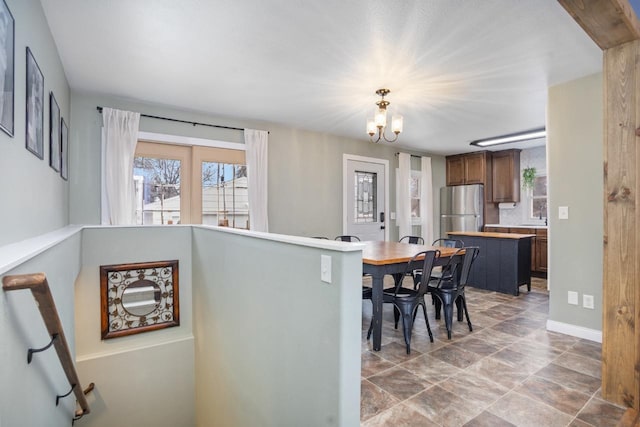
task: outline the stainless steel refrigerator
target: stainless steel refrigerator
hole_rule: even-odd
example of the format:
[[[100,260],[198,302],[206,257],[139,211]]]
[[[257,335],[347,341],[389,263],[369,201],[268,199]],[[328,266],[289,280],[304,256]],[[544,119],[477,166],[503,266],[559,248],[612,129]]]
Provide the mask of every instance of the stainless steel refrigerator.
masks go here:
[[[449,231],[481,231],[484,224],[483,214],[484,194],[484,189],[482,184],[466,185],[442,187],[440,191],[440,233],[442,238],[446,238]]]

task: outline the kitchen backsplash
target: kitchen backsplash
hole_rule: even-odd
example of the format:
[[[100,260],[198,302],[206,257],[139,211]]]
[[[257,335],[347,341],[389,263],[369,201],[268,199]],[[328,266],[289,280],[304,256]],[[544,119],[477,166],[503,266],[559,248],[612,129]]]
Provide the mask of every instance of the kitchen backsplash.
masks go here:
[[[537,224],[544,225],[545,219],[531,218],[531,197],[529,192],[521,190],[521,202],[514,204],[501,204],[499,211],[501,225],[510,225]],[[542,175],[546,175],[546,146],[542,146],[529,149],[522,150],[520,154],[520,176],[522,180],[522,170],[528,167],[535,167],[537,176]],[[508,209],[505,205],[510,206]]]

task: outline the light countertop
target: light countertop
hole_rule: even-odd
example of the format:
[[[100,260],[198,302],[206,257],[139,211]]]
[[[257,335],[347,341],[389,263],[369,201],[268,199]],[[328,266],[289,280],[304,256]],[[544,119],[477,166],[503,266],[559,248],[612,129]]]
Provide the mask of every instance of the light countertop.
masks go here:
[[[512,228],[520,228],[541,229],[546,229],[549,227],[543,224],[539,225],[528,224],[524,225],[522,224],[516,225],[494,224],[486,224],[483,226],[487,227],[491,227]]]
[[[447,234],[451,236],[467,236],[488,238],[509,239],[517,239],[532,238],[537,236],[534,234],[523,234],[509,233],[487,232],[480,232],[466,231],[464,232],[448,232]]]

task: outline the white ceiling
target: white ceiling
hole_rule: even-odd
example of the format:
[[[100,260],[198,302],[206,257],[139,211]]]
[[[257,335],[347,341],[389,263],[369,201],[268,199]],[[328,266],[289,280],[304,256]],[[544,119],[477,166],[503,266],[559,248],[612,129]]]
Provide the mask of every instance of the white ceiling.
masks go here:
[[[72,89],[113,95],[221,116],[260,120],[366,140],[365,119],[373,115],[378,87],[390,88],[390,109],[404,115],[404,130],[396,146],[441,154],[475,151],[470,141],[544,126],[547,87],[601,71],[602,53],[556,0],[111,0],[41,0]]]

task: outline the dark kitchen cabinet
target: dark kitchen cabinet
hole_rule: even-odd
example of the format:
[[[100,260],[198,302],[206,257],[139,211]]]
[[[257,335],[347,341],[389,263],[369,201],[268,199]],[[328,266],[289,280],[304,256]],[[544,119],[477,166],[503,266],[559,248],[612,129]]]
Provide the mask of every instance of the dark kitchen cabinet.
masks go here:
[[[493,202],[497,203],[508,202],[520,202],[520,150],[515,149],[492,152],[492,192]]]

